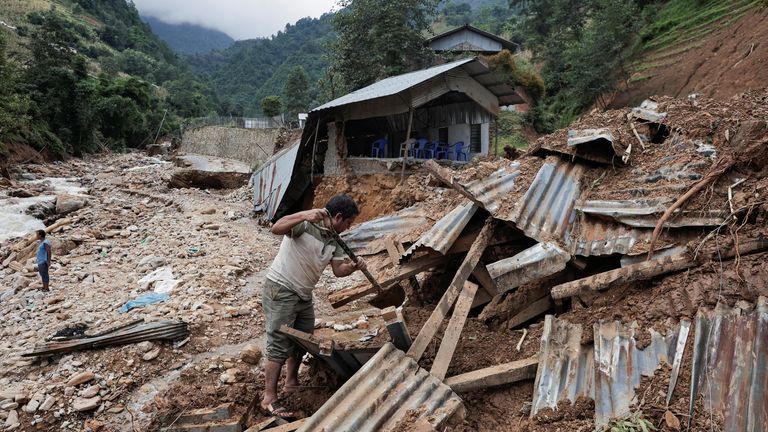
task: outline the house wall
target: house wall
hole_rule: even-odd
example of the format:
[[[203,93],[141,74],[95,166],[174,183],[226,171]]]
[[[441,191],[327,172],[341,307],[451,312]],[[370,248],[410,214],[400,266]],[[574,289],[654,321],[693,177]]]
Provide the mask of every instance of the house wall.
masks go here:
[[[472,47],[472,50],[481,51],[501,51],[502,47],[501,43],[488,38],[484,36],[465,29],[434,41],[429,44],[431,48],[436,51],[448,51],[456,49],[460,46],[460,50],[464,51],[468,50],[468,45]]]
[[[470,144],[471,133],[470,128],[470,124],[457,124],[448,126],[448,135],[449,145],[459,141],[463,141],[468,149]],[[481,123],[481,154],[488,154],[490,146],[490,123]],[[429,140],[437,140],[439,136],[438,128],[429,129]]]

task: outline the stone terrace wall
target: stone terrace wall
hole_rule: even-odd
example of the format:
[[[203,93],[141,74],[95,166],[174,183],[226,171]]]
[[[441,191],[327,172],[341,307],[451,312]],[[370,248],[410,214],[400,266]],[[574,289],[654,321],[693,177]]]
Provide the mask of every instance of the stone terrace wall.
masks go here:
[[[262,163],[271,156],[279,133],[279,129],[249,129],[215,126],[207,126],[186,131],[183,133],[181,149],[183,152],[235,159],[246,163],[253,167]]]

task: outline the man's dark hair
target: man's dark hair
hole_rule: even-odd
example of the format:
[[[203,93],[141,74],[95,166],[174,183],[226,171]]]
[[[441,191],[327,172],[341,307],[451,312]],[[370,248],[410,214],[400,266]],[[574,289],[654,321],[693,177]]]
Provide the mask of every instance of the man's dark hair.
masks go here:
[[[331,198],[328,202],[325,207],[333,218],[337,214],[341,214],[344,219],[350,218],[358,215],[360,212],[356,204],[351,197],[345,194],[340,194]]]
[[[39,238],[45,239],[46,235],[46,234],[45,230],[37,230],[37,235],[41,237]]]

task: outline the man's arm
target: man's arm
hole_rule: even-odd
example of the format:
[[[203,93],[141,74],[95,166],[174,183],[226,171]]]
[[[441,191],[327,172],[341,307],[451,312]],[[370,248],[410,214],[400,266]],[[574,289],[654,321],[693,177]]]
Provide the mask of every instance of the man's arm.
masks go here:
[[[332,260],[331,263],[332,269],[334,276],[339,277],[344,277],[349,275],[355,272],[356,270],[366,268],[366,264],[363,260],[359,259],[358,264],[355,263],[349,260]]]
[[[47,255],[47,267],[50,267],[51,263],[51,247],[48,243],[47,245],[46,243],[45,248]]]
[[[277,221],[271,228],[271,232],[276,235],[285,235],[289,233],[293,227],[305,221],[317,223],[322,221],[328,217],[325,209],[312,209],[285,216]]]

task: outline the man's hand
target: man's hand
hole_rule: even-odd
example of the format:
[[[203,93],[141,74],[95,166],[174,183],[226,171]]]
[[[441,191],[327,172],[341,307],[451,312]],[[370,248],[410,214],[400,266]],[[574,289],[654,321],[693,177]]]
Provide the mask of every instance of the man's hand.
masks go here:
[[[354,265],[356,270],[365,270],[367,269],[367,265],[365,261],[359,258],[358,257],[358,261],[355,265],[355,263],[352,264]]]
[[[332,226],[330,217],[327,210],[324,208],[314,209],[306,210],[303,215],[305,220],[312,223],[322,223],[326,227],[330,227]]]

